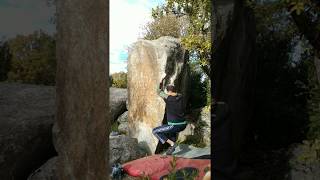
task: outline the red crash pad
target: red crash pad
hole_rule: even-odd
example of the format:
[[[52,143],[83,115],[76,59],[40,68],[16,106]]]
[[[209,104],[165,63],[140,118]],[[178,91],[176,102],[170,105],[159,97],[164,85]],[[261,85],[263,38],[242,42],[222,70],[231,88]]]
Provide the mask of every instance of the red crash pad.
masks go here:
[[[151,156],[150,156],[139,159],[123,164],[122,166],[125,172],[129,175],[135,177],[140,177],[147,176],[151,178],[153,180],[158,180],[162,177],[168,174],[169,172],[172,168],[169,162],[173,160],[173,156],[153,155]],[[202,179],[205,173],[205,168],[208,167],[212,160],[208,159],[194,159],[182,158],[176,157],[176,170],[182,169],[188,167],[196,168],[199,172],[197,180],[201,180]]]

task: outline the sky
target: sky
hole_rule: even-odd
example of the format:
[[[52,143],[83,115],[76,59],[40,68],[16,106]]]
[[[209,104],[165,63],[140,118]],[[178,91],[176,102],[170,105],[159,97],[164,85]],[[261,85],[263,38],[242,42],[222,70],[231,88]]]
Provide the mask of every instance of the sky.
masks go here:
[[[110,4],[110,27],[110,41],[109,39],[110,47],[110,74],[116,72],[127,71],[128,47],[142,36],[143,32],[143,27],[147,22],[151,20],[151,10],[158,5],[163,4],[165,0],[109,0]],[[14,37],[18,34],[26,35],[40,29],[50,34],[54,33],[56,30],[55,25],[49,20],[54,17],[55,9],[55,5],[48,6],[47,0],[0,0],[0,22],[1,26],[0,31],[0,39],[3,37],[10,38]]]
[[[110,63],[110,74],[122,71],[127,72],[127,67],[128,47],[137,40],[142,37],[143,31],[143,27],[147,22],[151,21],[151,10],[158,5],[163,4],[165,0],[110,0]]]
[[[4,37],[9,38],[16,36],[17,34],[21,34],[25,35],[30,34],[36,30],[42,29],[44,31],[51,34],[55,31],[55,25],[49,21],[54,16],[55,8],[54,6],[48,6],[47,0],[0,0],[0,22],[1,26],[0,31],[0,38]]]

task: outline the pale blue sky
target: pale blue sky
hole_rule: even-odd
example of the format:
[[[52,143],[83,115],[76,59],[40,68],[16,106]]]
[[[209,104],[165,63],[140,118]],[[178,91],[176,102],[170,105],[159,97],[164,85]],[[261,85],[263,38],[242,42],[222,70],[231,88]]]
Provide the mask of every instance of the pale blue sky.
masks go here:
[[[151,20],[151,9],[165,2],[165,0],[110,0],[110,52],[110,73],[122,71],[127,71],[127,67],[128,47],[142,36],[143,32],[143,27],[147,22]],[[55,6],[47,6],[47,0],[0,0],[0,22],[1,26],[0,31],[0,39],[4,36],[8,38],[14,37],[18,34],[29,34],[40,29],[50,34],[54,33],[56,31],[55,24],[50,23],[50,19],[54,16]]]
[[[151,20],[151,10],[158,5],[163,4],[165,0],[110,0],[110,74],[116,72],[127,71],[128,46],[137,41],[139,37],[142,37],[143,31],[143,27],[147,22]]]

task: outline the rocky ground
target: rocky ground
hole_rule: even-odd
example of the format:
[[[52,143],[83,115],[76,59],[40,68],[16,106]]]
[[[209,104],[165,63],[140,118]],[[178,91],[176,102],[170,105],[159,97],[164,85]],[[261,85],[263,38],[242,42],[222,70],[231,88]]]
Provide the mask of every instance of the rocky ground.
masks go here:
[[[240,160],[239,179],[244,180],[317,180],[320,176],[320,158],[319,154],[320,150],[320,140],[312,142],[310,141],[304,141],[303,143],[299,143],[293,144],[289,146],[278,149],[269,149],[257,146],[248,146],[242,155]]]
[[[52,157],[57,155],[52,142],[52,129],[55,117],[55,86],[47,86],[13,83],[1,83],[0,85],[0,175],[1,179],[25,179],[34,171],[47,161],[51,164],[52,161],[48,161]],[[114,120],[126,110],[127,91],[126,89],[110,88],[110,112]],[[47,169],[46,164],[42,168]],[[41,173],[40,176],[36,176],[33,178],[41,177]],[[131,141],[126,142],[130,143]]]
[[[42,164],[48,159],[56,154],[55,150],[52,143],[52,138],[51,129],[54,123],[55,105],[55,89],[51,86],[41,86],[13,83],[0,83],[0,175],[1,179],[25,179],[34,170]]]
[[[238,177],[241,180],[285,180],[286,174],[289,170],[288,161],[289,155],[288,157],[287,149],[269,150],[261,148],[252,147],[243,153],[239,163],[241,167],[239,168]]]
[[[111,86],[110,91],[110,110],[113,122],[114,121],[117,119],[118,115],[119,116],[124,112],[127,110],[126,105],[127,97],[128,97],[127,93],[127,89],[119,88],[112,88]]]

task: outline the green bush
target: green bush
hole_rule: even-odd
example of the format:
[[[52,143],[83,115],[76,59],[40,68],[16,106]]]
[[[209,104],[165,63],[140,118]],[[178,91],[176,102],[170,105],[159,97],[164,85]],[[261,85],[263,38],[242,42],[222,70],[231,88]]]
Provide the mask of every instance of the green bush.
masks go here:
[[[309,112],[308,110],[309,118],[307,136],[308,139],[314,139],[319,138],[320,140],[320,88],[317,77],[315,66],[314,67],[313,62],[310,58],[309,65],[308,73],[309,87],[309,93],[308,106]]]
[[[199,172],[197,171],[193,172],[190,174],[183,170],[182,171],[182,176],[181,178],[181,173],[179,176],[178,170],[176,166],[177,166],[177,157],[175,156],[174,155],[172,161],[170,161],[171,170],[170,168],[169,173],[164,179],[169,180],[173,180],[182,179],[180,178],[187,180],[193,180],[198,178],[199,176]]]
[[[117,131],[119,131],[118,128],[119,125],[118,122],[115,122],[111,124],[111,131],[119,132]]]
[[[205,73],[203,73],[201,69],[197,63],[193,61],[191,61],[190,63],[189,61],[190,69],[189,90],[190,97],[189,102],[189,108],[192,109],[203,107],[209,104],[211,100],[209,100],[211,97],[210,88],[210,82],[209,78],[206,77]]]
[[[205,87],[206,91],[206,95],[207,99],[206,100],[206,106],[209,107],[211,106],[211,83],[210,79],[207,78],[206,81],[206,89]]]
[[[117,73],[111,74],[111,81],[112,87],[123,88],[127,88],[127,73],[123,72],[119,72]]]
[[[55,46],[55,38],[41,31],[36,31],[32,34],[28,35],[19,35],[12,39],[8,41],[9,45],[10,53],[12,56],[11,60],[10,69],[8,73],[8,81],[27,83],[38,84],[51,85],[55,84],[56,63]]]
[[[298,145],[297,147],[300,153],[294,156],[289,162],[292,167],[296,167],[298,165],[311,166],[315,163],[319,163],[320,159],[320,139],[314,139],[316,140],[307,141],[303,141],[303,143]]]

